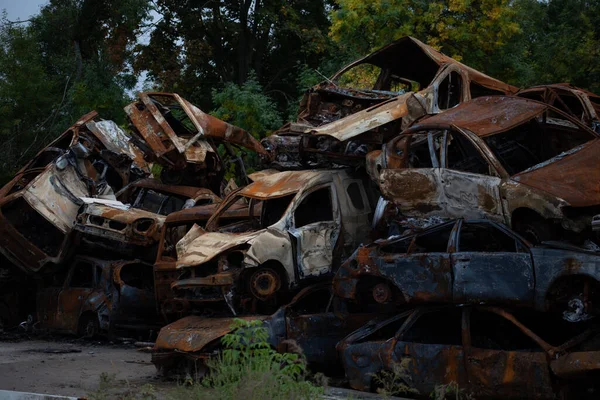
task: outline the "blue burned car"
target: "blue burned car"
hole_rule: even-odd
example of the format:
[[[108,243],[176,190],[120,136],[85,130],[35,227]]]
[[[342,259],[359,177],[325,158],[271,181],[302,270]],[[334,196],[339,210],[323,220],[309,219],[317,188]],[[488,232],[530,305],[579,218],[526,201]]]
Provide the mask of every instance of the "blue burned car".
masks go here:
[[[334,291],[339,297],[372,304],[393,302],[401,304],[436,303],[465,303],[527,306],[540,311],[558,311],[563,313],[564,318],[572,322],[588,319],[594,314],[595,304],[600,288],[600,253],[556,242],[549,242],[534,247],[526,240],[503,225],[487,220],[468,220],[458,219],[440,224],[415,234],[391,237],[359,248],[338,270],[333,283]]]

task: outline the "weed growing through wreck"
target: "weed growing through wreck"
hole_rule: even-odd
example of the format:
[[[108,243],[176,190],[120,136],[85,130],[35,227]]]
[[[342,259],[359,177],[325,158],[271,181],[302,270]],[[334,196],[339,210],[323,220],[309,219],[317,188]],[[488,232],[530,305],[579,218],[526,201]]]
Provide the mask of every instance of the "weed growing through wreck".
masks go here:
[[[176,398],[215,399],[314,399],[323,393],[323,389],[306,380],[307,373],[305,359],[298,354],[287,353],[281,354],[272,349],[268,343],[268,332],[262,325],[262,321],[247,321],[236,319],[233,324],[233,332],[223,337],[222,342],[225,348],[217,358],[206,361],[211,373],[200,382],[181,391]]]
[[[115,399],[120,400],[156,400],[157,398],[154,387],[152,385],[148,384],[136,389],[131,387],[127,384],[128,387],[123,390],[118,390],[117,385],[116,374],[103,372],[100,376],[100,380],[97,390],[87,395],[90,400],[111,400]]]
[[[434,400],[444,400],[448,399],[453,400],[475,400],[471,394],[466,393],[464,389],[460,389],[459,385],[454,381],[447,384],[441,385],[437,385],[434,390],[429,396]]]
[[[411,387],[412,379],[408,372],[408,368],[411,361],[407,358],[401,360],[401,362],[392,364],[392,369],[380,371],[379,373],[373,375],[373,380],[377,387],[377,393],[383,396],[410,395],[418,395],[419,391]]]

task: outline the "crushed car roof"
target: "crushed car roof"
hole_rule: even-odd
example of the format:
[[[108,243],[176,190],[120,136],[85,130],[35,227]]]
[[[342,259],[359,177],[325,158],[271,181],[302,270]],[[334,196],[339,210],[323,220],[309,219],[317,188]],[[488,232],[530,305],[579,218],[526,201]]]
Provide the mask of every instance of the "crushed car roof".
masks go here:
[[[518,88],[493,78],[483,73],[461,63],[413,37],[407,36],[397,40],[362,58],[353,62],[345,67],[332,78],[332,81],[343,72],[352,67],[364,63],[370,63],[382,67],[392,67],[398,64],[398,60],[403,58],[408,61],[402,64],[402,68],[407,71],[411,70],[413,76],[411,79],[417,81],[421,81],[420,76],[428,76],[435,75],[439,67],[444,64],[455,64],[460,65],[461,69],[468,71],[470,79],[475,81],[484,86],[493,89],[497,89],[509,93],[516,93]],[[415,61],[424,56],[436,64],[436,65],[428,70],[426,63]]]
[[[245,196],[258,199],[262,199],[282,197],[299,191],[305,187],[315,184],[318,180],[328,181],[333,174],[342,172],[342,170],[310,170],[308,171],[287,171],[265,176],[241,190],[239,193]]]
[[[487,96],[477,98],[461,104],[450,110],[427,118],[409,128],[411,132],[419,130],[440,127],[448,127],[452,125],[467,129],[479,136],[483,137],[503,132],[521,124],[543,113],[551,107],[544,103],[512,96]]]

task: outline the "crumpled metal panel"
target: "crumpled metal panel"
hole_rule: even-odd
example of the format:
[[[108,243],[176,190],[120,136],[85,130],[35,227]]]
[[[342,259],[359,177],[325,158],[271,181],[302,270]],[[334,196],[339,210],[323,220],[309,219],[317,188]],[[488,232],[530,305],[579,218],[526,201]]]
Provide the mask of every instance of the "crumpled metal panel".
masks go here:
[[[515,181],[550,193],[568,202],[570,206],[579,207],[593,206],[600,204],[600,168],[598,168],[598,154],[600,154],[600,139],[595,139],[576,151],[569,154],[556,157],[542,166],[518,174],[512,177]]]
[[[181,319],[166,326],[161,329],[154,346],[155,351],[176,350],[186,352],[201,352],[206,345],[221,338],[232,331],[231,327],[235,318],[209,318],[198,316],[189,316]],[[268,316],[252,316],[248,317],[240,317],[240,319],[247,320],[264,320]]]
[[[280,197],[299,192],[303,188],[317,184],[321,181],[331,180],[332,173],[340,171],[316,170],[308,170],[306,171],[288,171],[277,173],[267,175],[247,186],[240,191],[241,195],[259,199],[270,199]]]
[[[434,115],[410,127],[412,132],[432,126],[446,126],[455,125],[469,130],[477,135],[482,137],[506,131],[540,115],[550,108],[545,104],[521,98],[501,96],[488,96],[477,98],[459,105],[451,111]]]
[[[110,120],[103,120],[98,122],[90,121],[85,125],[102,143],[108,150],[118,154],[127,154],[133,161],[135,166],[149,173],[149,165],[144,159],[144,155],[142,151],[133,144],[123,130],[114,122]]]

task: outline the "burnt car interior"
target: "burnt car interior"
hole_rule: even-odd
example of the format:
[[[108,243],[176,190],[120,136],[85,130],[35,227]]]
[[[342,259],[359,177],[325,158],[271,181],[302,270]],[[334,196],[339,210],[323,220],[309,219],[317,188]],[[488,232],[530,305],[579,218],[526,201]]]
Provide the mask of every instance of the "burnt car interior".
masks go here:
[[[214,228],[221,232],[237,233],[246,232],[250,232],[266,228],[279,221],[282,217],[296,195],[296,192],[282,197],[270,198],[266,200],[258,199],[241,195],[235,196],[223,207],[215,217],[215,220],[207,227],[209,230]],[[223,216],[231,207],[241,204],[248,207],[249,212],[249,216],[236,219]]]
[[[550,123],[549,119],[545,117],[541,119],[535,119],[504,132],[489,136],[483,139],[510,175],[514,175],[527,170],[535,166],[576,148],[596,138],[592,133],[575,127],[572,123],[568,125]]]

